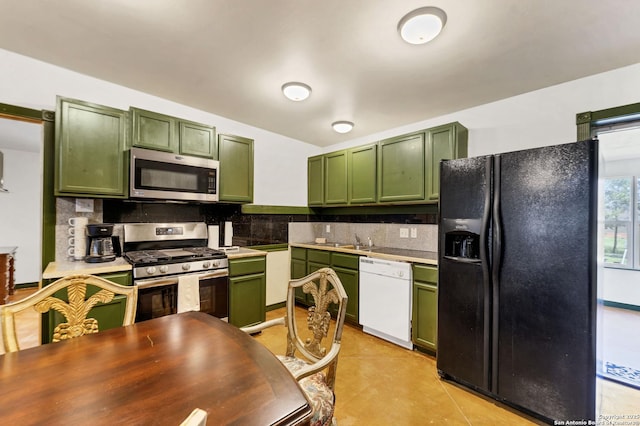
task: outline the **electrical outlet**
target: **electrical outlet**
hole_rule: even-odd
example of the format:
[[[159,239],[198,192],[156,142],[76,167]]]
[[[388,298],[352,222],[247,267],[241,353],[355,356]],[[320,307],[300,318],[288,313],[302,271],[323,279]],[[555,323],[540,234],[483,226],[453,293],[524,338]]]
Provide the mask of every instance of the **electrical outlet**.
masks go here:
[[[410,237],[413,238],[417,238],[417,228],[413,227],[411,228],[410,229]]]
[[[83,199],[77,198],[75,208],[76,212],[87,212],[91,213],[94,212],[94,200],[92,199]]]
[[[408,238],[409,236],[409,229],[407,228],[400,228],[400,238]]]
[[[331,231],[331,225],[329,224],[327,224],[325,230],[326,233],[330,233]]]

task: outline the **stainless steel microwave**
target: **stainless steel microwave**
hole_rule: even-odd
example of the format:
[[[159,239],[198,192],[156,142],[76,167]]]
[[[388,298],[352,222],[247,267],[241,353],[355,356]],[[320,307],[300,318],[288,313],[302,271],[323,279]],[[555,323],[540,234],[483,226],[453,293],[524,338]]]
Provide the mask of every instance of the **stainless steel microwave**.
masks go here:
[[[166,200],[176,200],[210,202],[218,202],[219,176],[219,162],[215,160],[137,148],[132,148],[130,162],[130,197]]]

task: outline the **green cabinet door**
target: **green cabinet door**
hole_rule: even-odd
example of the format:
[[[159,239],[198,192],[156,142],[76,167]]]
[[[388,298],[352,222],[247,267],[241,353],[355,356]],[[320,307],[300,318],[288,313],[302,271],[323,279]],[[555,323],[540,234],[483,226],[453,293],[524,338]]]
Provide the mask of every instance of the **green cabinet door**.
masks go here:
[[[125,151],[127,147],[127,112],[120,110],[90,103],[58,97],[56,119],[54,192],[56,196],[64,196],[106,198],[127,198],[128,177],[127,168],[128,162]]]
[[[307,274],[307,250],[303,248],[295,247],[291,247],[291,279],[297,279],[305,277]],[[296,302],[300,303],[308,307],[307,295],[303,292],[301,288],[295,288],[295,296]]]
[[[150,149],[171,152],[178,152],[178,147],[177,118],[154,112],[131,107],[130,109],[132,117],[132,142],[133,146]]]
[[[348,200],[349,204],[355,204],[376,203],[377,167],[377,144],[370,144],[349,149],[348,154],[348,175],[347,179],[348,189]]]
[[[347,307],[345,320],[355,325],[359,324],[359,256],[345,253],[331,252],[331,266],[338,276],[348,296]]]
[[[359,297],[359,275],[358,270],[349,269],[337,267],[333,267],[334,270],[338,276],[348,296],[347,307],[345,320],[356,325],[359,323],[358,309]]]
[[[116,295],[111,302],[97,304],[88,313],[87,318],[93,318],[98,321],[99,331],[122,326],[126,307],[126,296],[120,295]],[[56,311],[52,310],[42,315],[42,343],[51,343],[54,330],[57,325],[66,321],[65,317]],[[116,272],[118,273],[100,274],[98,276],[121,285],[132,285],[132,274],[129,272]],[[99,290],[97,287],[89,285],[86,292],[87,298],[94,294]],[[68,301],[66,290],[61,290],[54,295],[62,300]],[[43,284],[46,285],[50,284],[56,280],[45,280]]]
[[[425,197],[425,169],[424,165],[425,153],[425,146],[424,133],[418,133],[389,139],[379,142],[378,149],[378,202],[396,202],[423,201]]]
[[[467,129],[462,126],[458,123],[452,123],[427,130],[426,169],[426,178],[427,200],[439,200],[440,170],[440,161],[450,159],[462,158],[467,156]]]
[[[253,140],[233,135],[220,134],[218,141],[218,159],[220,163],[220,167],[219,200],[228,202],[249,203],[253,202],[253,175],[254,163]]]
[[[325,154],[324,187],[324,197],[325,205],[345,205],[348,203],[347,184],[347,150]]]
[[[266,278],[264,273],[229,278],[230,288],[230,299],[229,322],[238,327],[243,327],[257,324],[265,321],[266,309]]]
[[[307,176],[308,190],[308,206],[322,206],[324,203],[324,156],[321,155],[308,158]]]
[[[205,125],[182,120],[178,122],[179,128],[179,150],[180,154],[217,159],[218,153],[217,141],[215,135],[215,127]]]
[[[229,322],[237,327],[241,327],[258,324],[265,321],[266,315],[266,256],[258,256],[256,257],[242,258],[229,260]]]
[[[413,301],[412,324],[412,340],[415,345],[421,348],[436,352],[437,338],[437,268],[418,265],[413,264]]]

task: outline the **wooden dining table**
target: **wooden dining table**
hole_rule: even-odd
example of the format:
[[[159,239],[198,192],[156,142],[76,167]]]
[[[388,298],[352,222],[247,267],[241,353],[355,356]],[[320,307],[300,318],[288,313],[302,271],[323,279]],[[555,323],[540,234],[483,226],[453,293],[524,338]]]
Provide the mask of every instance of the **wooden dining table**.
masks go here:
[[[46,424],[82,425],[86,424],[179,425],[196,407],[208,412],[208,425],[284,425],[307,424],[311,414],[309,402],[293,377],[269,350],[239,329],[207,314],[195,312],[166,316],[57,343],[48,344],[0,356],[0,423],[13,425]]]

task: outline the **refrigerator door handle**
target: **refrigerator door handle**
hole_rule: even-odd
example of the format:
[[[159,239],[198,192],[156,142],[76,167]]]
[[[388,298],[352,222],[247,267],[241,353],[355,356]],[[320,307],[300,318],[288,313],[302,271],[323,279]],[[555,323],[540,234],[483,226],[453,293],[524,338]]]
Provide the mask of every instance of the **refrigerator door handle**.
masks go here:
[[[494,193],[493,196],[493,252],[492,275],[492,296],[491,300],[492,308],[492,316],[491,320],[492,328],[491,332],[492,348],[492,364],[491,368],[492,382],[491,388],[493,393],[498,393],[498,368],[499,362],[498,358],[499,316],[500,271],[502,260],[502,238],[503,234],[502,223],[500,214],[501,206],[501,155],[495,155],[494,163],[493,176]]]
[[[485,359],[483,375],[483,387],[488,390],[490,389],[490,374],[489,363],[491,347],[491,306],[489,302],[491,299],[491,284],[490,261],[488,253],[488,234],[491,229],[490,225],[492,204],[491,206],[491,182],[493,166],[493,156],[487,156],[485,164],[485,169],[486,183],[484,191],[484,205],[481,230],[480,235],[480,245],[479,254],[482,267],[483,281],[483,293],[485,302],[483,309],[483,332],[484,338],[483,347],[484,359]]]

